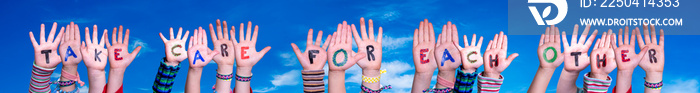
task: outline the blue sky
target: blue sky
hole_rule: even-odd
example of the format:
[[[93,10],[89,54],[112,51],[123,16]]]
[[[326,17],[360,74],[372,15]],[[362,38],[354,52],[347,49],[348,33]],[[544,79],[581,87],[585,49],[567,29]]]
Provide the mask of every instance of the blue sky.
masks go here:
[[[158,35],[159,31],[167,34],[169,27],[182,27],[188,31],[200,26],[206,26],[218,19],[225,20],[232,25],[249,21],[260,26],[257,46],[257,50],[267,46],[273,47],[253,69],[254,76],[251,86],[255,92],[302,92],[300,73],[301,68],[289,44],[293,42],[299,44],[304,43],[309,28],[325,31],[325,36],[334,31],[337,24],[345,20],[353,24],[359,24],[360,17],[374,20],[374,26],[384,27],[384,48],[382,68],[389,71],[381,76],[382,85],[391,85],[395,88],[386,91],[399,93],[410,91],[414,72],[411,56],[413,29],[418,28],[418,23],[427,18],[438,27],[450,21],[458,25],[460,35],[470,35],[474,33],[484,37],[485,41],[491,40],[498,31],[507,31],[507,4],[505,0],[490,0],[486,1],[476,0],[467,1],[461,0],[425,0],[391,1],[357,0],[328,1],[324,0],[308,1],[277,0],[273,1],[212,1],[162,0],[148,1],[138,0],[116,1],[78,1],[27,0],[13,1],[3,0],[0,4],[0,22],[4,22],[0,27],[6,30],[0,40],[5,40],[8,51],[1,54],[6,60],[0,68],[7,73],[2,79],[7,81],[0,89],[12,92],[24,92],[28,87],[33,56],[33,49],[27,35],[27,31],[39,31],[40,23],[49,24],[56,21],[61,26],[73,21],[82,27],[97,24],[99,29],[112,28],[121,25],[131,30],[131,46],[139,45],[143,47],[140,54],[128,68],[124,78],[124,91],[128,93],[150,92],[160,59],[164,56],[163,44]],[[700,37],[693,35],[673,35],[666,37],[667,56],[664,92],[680,91],[685,92],[698,92],[698,81],[700,75],[693,69],[698,63],[691,63],[692,56],[683,54],[700,52],[696,49],[686,49],[685,45],[697,45],[697,41]],[[501,90],[504,93],[522,93],[526,91],[538,67],[536,52],[539,35],[510,35],[509,53],[520,53],[520,55],[503,74],[506,78]],[[216,63],[211,63],[204,68],[202,76],[201,91],[205,93],[212,92],[211,87],[215,84]],[[346,71],[346,84],[348,92],[359,92],[361,69],[356,66]],[[183,92],[188,64],[183,64],[173,88],[173,93]],[[637,68],[634,74],[633,83],[634,91],[642,91],[644,72],[641,68]],[[554,92],[561,68],[561,66],[551,79],[547,92]],[[87,70],[82,62],[78,69],[82,79],[87,82]],[[52,77],[58,78],[61,71],[57,70]],[[561,29],[572,29],[568,24]],[[577,85],[581,86],[582,77],[580,77]],[[306,48],[303,44],[299,48]],[[88,87],[79,87],[86,90]],[[438,33],[440,28],[435,28]],[[616,75],[613,71],[612,78]],[[591,71],[588,69],[581,72]]]

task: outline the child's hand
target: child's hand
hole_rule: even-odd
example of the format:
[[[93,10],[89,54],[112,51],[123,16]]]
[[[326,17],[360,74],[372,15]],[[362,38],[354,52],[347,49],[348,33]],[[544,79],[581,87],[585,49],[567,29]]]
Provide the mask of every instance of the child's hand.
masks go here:
[[[108,52],[106,48],[105,50],[105,44],[107,41],[107,34],[108,30],[104,30],[101,38],[99,40],[103,42],[99,42],[97,38],[98,36],[97,31],[98,33],[97,25],[93,26],[92,38],[90,35],[90,31],[89,27],[85,27],[85,42],[82,43],[81,48],[82,56],[85,60],[84,59],[85,64],[88,69],[100,70],[104,70],[105,67],[107,63],[108,58],[107,60]]]
[[[571,46],[568,42],[565,32],[562,32],[562,36],[561,36],[564,42],[564,60],[565,64],[564,65],[564,69],[565,71],[574,72],[579,72],[582,70],[586,69],[590,63],[590,58],[588,55],[588,51],[593,41],[597,35],[597,30],[595,30],[587,39],[586,37],[588,34],[591,25],[587,25],[584,30],[582,34],[577,39],[578,30],[579,26],[575,24],[573,31]]]
[[[319,31],[315,43],[315,45],[313,41],[312,43],[313,35],[313,29],[309,29],[309,31],[307,37],[306,49],[304,53],[301,53],[301,52],[297,45],[293,43],[291,43],[291,45],[298,59],[304,70],[318,70],[322,69],[325,65],[328,56],[326,50],[328,48],[330,39],[331,39],[331,35],[330,34],[322,45],[321,42],[323,31]],[[322,46],[324,47],[319,47]]]
[[[641,48],[645,47],[649,49],[647,50],[643,50],[640,52],[647,52],[643,56],[640,62],[639,66],[647,72],[647,76],[655,75],[661,77],[663,72],[665,62],[664,43],[664,32],[662,28],[660,31],[660,35],[657,43],[657,41],[655,28],[654,24],[650,26],[651,31],[651,35],[650,37],[649,30],[646,25],[643,28],[645,32],[644,40],[642,40],[642,36],[638,29],[637,32],[637,36],[640,49]],[[648,80],[651,78],[647,78],[648,81],[655,82],[661,81],[661,78],[656,78],[659,80]]]
[[[539,45],[537,53],[540,63],[540,67],[543,68],[555,69],[556,68],[564,61],[564,55],[561,50],[559,29],[553,25],[550,25],[552,26],[546,28],[546,30],[545,34],[542,34]]]
[[[332,71],[344,71],[353,66],[357,61],[362,60],[366,56],[365,53],[355,53],[352,49],[352,36],[350,30],[350,26],[349,24],[348,26],[346,21],[344,21],[343,24],[338,24],[338,28],[336,32],[332,35],[329,47],[328,48],[328,58],[329,70]],[[351,28],[354,28],[354,24],[353,27]]]
[[[500,78],[499,76],[501,72],[505,70],[515,58],[519,55],[518,53],[514,53],[512,54],[506,58],[508,43],[507,40],[508,39],[506,35],[505,36],[503,32],[499,32],[501,33],[494,36],[494,40],[490,40],[486,50],[484,54],[485,65],[485,70],[483,75],[486,77],[496,78]]]
[[[187,30],[183,37],[182,32],[182,28],[180,27],[178,31],[177,38],[174,37],[173,29],[171,26],[170,31],[170,40],[166,39],[161,32],[159,34],[161,38],[164,43],[165,47],[166,60],[166,64],[173,66],[174,66],[178,65],[181,61],[185,60],[188,56],[187,51],[184,45],[187,40],[189,33]]]
[[[598,39],[592,52],[591,63],[591,72],[589,76],[595,78],[604,80],[608,80],[607,75],[615,69],[617,65],[614,58],[615,56],[614,50],[613,50],[611,45],[614,40],[612,37],[614,34],[611,29],[607,32],[602,33],[602,37]]]
[[[229,32],[226,21],[223,21],[223,31],[220,20],[217,19],[216,24],[216,35],[212,24],[209,24],[209,29],[211,34],[212,40],[214,47],[214,51],[216,51],[220,52],[218,55],[214,56],[213,60],[219,65],[221,66],[221,65],[229,67],[233,67],[235,58],[234,51],[234,45],[233,41],[236,39],[234,38],[229,39]],[[235,36],[235,29],[233,25],[230,31],[231,35],[231,36]]]
[[[119,25],[119,36],[117,36],[117,30],[116,26],[113,30],[112,39],[112,44],[107,43],[107,45],[109,53],[110,68],[112,68],[125,69],[133,60],[139,52],[141,48],[141,46],[137,46],[130,54],[128,51],[128,46],[130,29],[126,29],[126,34],[122,36],[123,26]]]
[[[60,50],[61,58],[63,58],[63,64],[66,65],[78,65],[82,60],[82,53],[78,50],[81,49],[80,41],[81,43],[80,34],[80,33],[78,25],[71,22],[70,24],[66,26],[64,37],[61,42],[60,46]]]
[[[240,67],[237,69],[244,68],[250,70],[271,48],[270,46],[265,47],[265,48],[258,52],[256,52],[256,48],[255,48],[257,40],[258,26],[256,25],[251,39],[251,32],[252,22],[249,21],[248,24],[247,28],[247,32],[244,39],[243,32],[243,28],[244,24],[242,23],[241,22],[239,36],[240,42],[236,43],[238,42],[233,41],[234,47],[235,45],[236,60],[238,60],[237,67]]]
[[[458,32],[456,26],[449,21],[446,25],[443,25],[443,30],[441,34],[439,34],[438,42],[436,47],[436,51],[434,53],[435,56],[439,62],[437,62],[438,68],[440,70],[453,71],[461,65],[462,61],[461,57],[460,52],[455,42],[459,42],[458,36]]]
[[[33,33],[30,30],[29,35],[30,37],[34,48],[35,58],[35,64],[36,64],[41,67],[46,68],[53,68],[57,66],[62,61],[56,50],[57,50],[59,44],[62,39],[65,28],[61,28],[56,38],[54,40],[54,35],[56,30],[57,24],[58,23],[54,22],[51,31],[49,35],[48,40],[45,39],[45,25],[41,24],[40,42],[37,42],[34,37]]]
[[[619,29],[619,35],[617,36],[613,36],[612,46],[615,51],[615,58],[617,63],[618,69],[619,71],[626,70],[633,71],[638,65],[641,60],[641,59],[646,52],[640,52],[640,54],[636,54],[635,51],[635,45],[633,42],[635,41],[635,37],[633,36],[632,35],[630,40],[629,29],[629,27],[625,27],[625,32],[624,37],[622,33],[623,29]],[[637,28],[635,29],[634,29],[632,34],[638,34],[636,33],[639,29]],[[642,49],[642,51],[645,51],[649,49],[647,49]],[[617,39],[617,41],[613,40]]]
[[[425,21],[424,21],[420,23],[420,27],[414,31],[413,42],[413,56],[414,64],[416,67],[416,72],[419,73],[434,72],[437,67],[436,62],[436,60],[433,52],[435,51],[435,37],[432,23],[428,22],[426,18]]]
[[[354,38],[356,43],[358,47],[358,51],[360,51],[364,52],[368,54],[365,58],[358,61],[357,64],[364,70],[379,70],[381,66],[382,58],[382,36],[383,34],[382,27],[379,27],[378,32],[376,39],[375,39],[373,26],[373,22],[370,18],[369,21],[369,25],[368,32],[365,27],[365,22],[364,18],[361,18],[360,21],[360,31],[362,36],[360,37],[355,27],[351,27]]]
[[[476,34],[473,34],[471,43],[470,45],[467,41],[467,36],[465,35],[463,36],[464,40],[465,48],[463,48],[456,42],[454,42],[456,46],[457,45],[459,47],[462,61],[462,67],[466,73],[472,73],[476,71],[482,64],[483,66],[483,57],[481,54],[480,49],[482,44],[483,38],[483,36],[481,36],[480,35],[478,44],[476,44]]]
[[[187,50],[189,62],[191,63],[190,66],[192,68],[201,68],[205,66],[212,60],[213,56],[217,55],[220,52],[210,50],[207,46],[207,38],[205,30],[200,27],[199,28],[194,30],[194,35],[190,38],[189,47],[188,52]]]

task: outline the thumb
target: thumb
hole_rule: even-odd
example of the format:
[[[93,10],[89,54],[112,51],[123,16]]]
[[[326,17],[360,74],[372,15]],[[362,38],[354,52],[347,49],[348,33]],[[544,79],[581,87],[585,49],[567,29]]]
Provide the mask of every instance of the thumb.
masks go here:
[[[637,57],[640,61],[643,57],[644,59],[644,56],[646,56],[646,54],[649,49],[649,47],[647,46],[643,48],[642,49],[638,55],[637,53]]]
[[[268,46],[266,47],[259,52],[258,53],[258,57],[259,55],[261,59],[271,48],[272,47]]]
[[[130,56],[132,56],[132,58],[135,58],[140,51],[142,47],[141,46],[137,46],[132,52],[131,54],[130,52]]]
[[[519,56],[519,54],[518,53],[514,53],[512,54],[506,58],[506,64],[508,64],[514,60],[515,58]]]
[[[219,54],[221,52],[215,51],[211,51],[211,53],[210,51],[208,55],[207,53],[208,58],[211,58]]]

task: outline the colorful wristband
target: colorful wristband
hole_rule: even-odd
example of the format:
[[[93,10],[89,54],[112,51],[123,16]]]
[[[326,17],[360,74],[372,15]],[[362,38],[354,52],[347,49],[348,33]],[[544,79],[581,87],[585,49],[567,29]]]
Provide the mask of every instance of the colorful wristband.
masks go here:
[[[654,90],[656,90],[661,89],[663,85],[663,81],[661,81],[657,83],[652,83],[645,81],[644,85],[645,85],[646,88],[650,88]]]
[[[585,90],[589,93],[603,93],[607,92],[608,89],[610,85],[612,80],[611,80],[610,76],[607,76],[607,80],[603,80],[595,78],[593,78],[589,76],[590,72],[585,74],[584,75],[584,90]]]
[[[367,86],[361,85],[361,87],[362,93],[379,93],[383,90],[387,89],[391,89],[392,87],[390,85],[384,86],[377,90],[373,90],[369,88],[365,87]]]
[[[445,79],[442,77],[438,75],[437,78],[437,82],[438,84],[449,88],[453,88],[455,84],[454,82],[455,82],[454,80],[450,81],[450,80]]]
[[[236,81],[247,82],[249,82],[251,80],[252,76],[252,73],[251,76],[246,76],[248,77],[244,76],[236,75],[235,79],[236,77]]]
[[[158,74],[157,72],[156,78],[152,87],[154,93],[170,93],[172,89],[172,85],[174,84],[174,79],[178,72],[181,66],[179,63],[177,66],[170,66],[165,63],[166,59],[165,56],[161,61],[158,70]]]
[[[479,91],[479,92],[484,93],[498,93],[500,91],[500,87],[502,84],[504,79],[502,75],[499,75],[500,78],[496,78],[484,77],[483,72],[478,74],[478,81],[479,87],[478,85]]]
[[[323,81],[324,77],[324,70],[320,69],[322,70],[301,70],[304,87],[304,92],[307,93],[324,93],[325,91],[325,85]]]
[[[423,90],[424,93],[449,93],[454,89],[450,88],[443,88],[439,89],[437,88],[435,89],[431,89]]]
[[[368,83],[375,83],[380,81],[381,74],[386,73],[386,70],[380,70],[380,75],[376,77],[369,77],[362,75],[362,81]]]
[[[478,74],[477,75],[476,71],[471,73],[467,73],[462,71],[463,70],[458,70],[455,83],[456,83],[454,87],[455,92],[460,93],[471,93],[473,89],[472,88],[472,87],[474,84],[476,78]]]
[[[34,61],[33,63],[32,74],[30,82],[29,92],[33,93],[37,92],[41,92],[45,93],[46,92],[50,92],[50,87],[49,89],[50,83],[50,76],[53,72],[55,70],[55,66],[54,68],[45,68],[38,66]]]
[[[216,77],[218,77],[216,78],[222,80],[226,81],[230,81],[232,79],[233,75],[233,73],[225,75],[217,73]]]

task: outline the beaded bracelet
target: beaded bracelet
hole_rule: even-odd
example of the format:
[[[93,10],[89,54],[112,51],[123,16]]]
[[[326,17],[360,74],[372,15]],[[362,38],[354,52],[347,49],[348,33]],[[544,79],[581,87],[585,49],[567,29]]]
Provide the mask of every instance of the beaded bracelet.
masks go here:
[[[650,88],[654,90],[656,90],[661,89],[663,85],[663,81],[661,81],[657,83],[650,83],[646,81],[645,82],[644,84],[646,88]]]
[[[443,88],[439,89],[438,88],[434,89],[427,89],[422,91],[425,93],[432,93],[430,92],[439,93],[449,93],[454,89],[450,88]]]
[[[220,79],[226,81],[230,81],[232,79],[233,75],[233,73],[226,75],[224,75],[217,73],[216,77],[218,78],[216,79]]]
[[[236,77],[236,81],[247,82],[249,82],[251,80],[252,76],[252,73],[251,76],[246,77],[238,75],[236,75],[235,79]]]
[[[379,93],[383,90],[387,89],[391,89],[392,88],[391,85],[384,86],[377,90],[373,90],[369,88],[365,87],[367,86],[361,85],[362,93]]]
[[[58,85],[58,87],[65,87],[75,84],[75,81],[71,80],[67,80],[69,81],[60,81],[52,82],[50,83]]]

